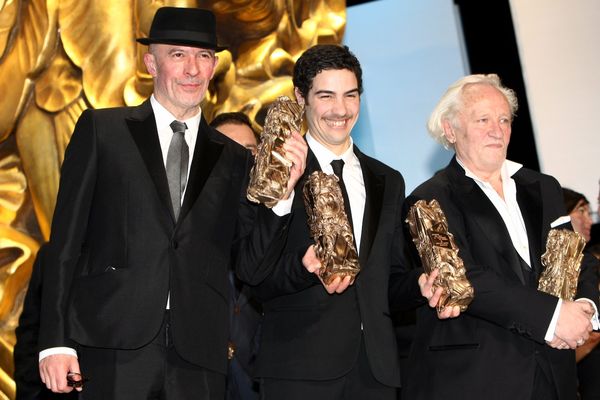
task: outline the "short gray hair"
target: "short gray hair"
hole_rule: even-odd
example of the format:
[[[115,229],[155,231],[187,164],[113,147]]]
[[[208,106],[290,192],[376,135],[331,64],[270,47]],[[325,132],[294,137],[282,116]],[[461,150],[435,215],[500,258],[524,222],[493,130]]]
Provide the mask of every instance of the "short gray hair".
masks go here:
[[[489,85],[499,90],[505,97],[509,105],[511,113],[511,117],[515,117],[518,106],[517,96],[514,91],[502,85],[499,77],[495,74],[478,74],[466,76],[453,83],[444,94],[432,112],[427,123],[427,129],[430,135],[447,149],[453,147],[453,144],[448,141],[444,134],[443,123],[446,119],[456,128],[456,116],[463,106],[463,94],[466,86],[477,84]]]

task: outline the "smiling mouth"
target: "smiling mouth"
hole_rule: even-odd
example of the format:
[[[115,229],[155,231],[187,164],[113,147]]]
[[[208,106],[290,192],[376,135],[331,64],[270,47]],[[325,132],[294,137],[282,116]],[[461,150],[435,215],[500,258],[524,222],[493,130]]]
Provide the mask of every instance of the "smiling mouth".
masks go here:
[[[179,82],[179,85],[185,88],[196,88],[201,86],[201,82]]]
[[[334,128],[338,128],[345,127],[347,123],[348,120],[347,119],[339,120],[333,120],[327,119],[325,120],[327,124],[327,125]]]

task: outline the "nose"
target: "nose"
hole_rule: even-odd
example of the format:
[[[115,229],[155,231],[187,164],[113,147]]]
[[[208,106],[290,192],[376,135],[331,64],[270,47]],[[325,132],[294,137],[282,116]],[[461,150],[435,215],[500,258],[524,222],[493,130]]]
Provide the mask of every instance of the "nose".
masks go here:
[[[199,72],[199,61],[195,58],[197,57],[189,57],[186,61],[185,66],[185,70],[186,75],[191,76],[196,76]]]
[[[332,109],[333,114],[337,116],[345,116],[347,113],[347,106],[345,100],[336,97],[334,100],[333,104]]]
[[[500,139],[503,137],[504,129],[506,129],[506,126],[500,121],[493,121],[491,124],[489,133],[491,137],[498,139]]]
[[[589,211],[585,213],[584,214],[584,218],[587,224],[590,226],[593,224],[593,221],[591,213]]]

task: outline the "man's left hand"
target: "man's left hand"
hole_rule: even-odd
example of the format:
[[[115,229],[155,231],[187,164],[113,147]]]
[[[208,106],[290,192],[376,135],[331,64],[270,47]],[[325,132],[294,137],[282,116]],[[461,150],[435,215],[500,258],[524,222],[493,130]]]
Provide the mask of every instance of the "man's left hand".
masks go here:
[[[323,281],[320,275],[321,263],[316,255],[313,244],[307,250],[302,259],[303,265],[308,272],[313,273],[318,276],[318,277],[325,289],[329,294],[340,293],[344,292],[348,287],[354,283],[353,277],[349,276],[336,276],[328,285]]]

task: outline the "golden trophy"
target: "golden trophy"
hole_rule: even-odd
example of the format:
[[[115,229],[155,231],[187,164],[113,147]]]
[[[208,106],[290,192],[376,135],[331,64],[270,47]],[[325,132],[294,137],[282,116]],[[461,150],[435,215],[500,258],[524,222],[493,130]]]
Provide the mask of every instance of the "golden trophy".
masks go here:
[[[344,202],[341,189],[339,185],[337,176],[325,174],[321,171],[314,171],[308,178],[303,188],[304,199],[311,235],[316,242],[315,251],[322,265],[319,274],[325,284],[329,284],[337,277],[356,276],[360,270],[357,251],[354,242],[353,232],[344,208]]]
[[[428,203],[424,200],[417,201],[410,209],[406,220],[412,237],[419,254],[424,269],[427,274],[438,268],[438,275],[434,283],[434,287],[443,287],[443,293],[437,305],[438,312],[442,310],[447,306],[459,306],[463,313],[474,298],[474,290],[467,278],[463,261],[458,255],[459,250],[454,241],[453,235],[449,233],[447,220],[438,202],[434,199]]]
[[[546,245],[546,252],[542,255],[541,260],[545,268],[541,275],[538,287],[539,290],[565,300],[573,300],[576,293],[581,262],[583,257],[583,250],[586,244],[585,240],[579,233],[565,229],[551,229],[549,232]]]
[[[292,131],[300,131],[302,123],[303,107],[286,96],[281,96],[269,107],[258,147],[255,163],[251,171],[250,181],[247,191],[247,197],[251,202],[262,203],[271,208],[282,198],[286,191],[292,163],[285,156],[285,151],[283,147],[285,140],[291,136]]]

